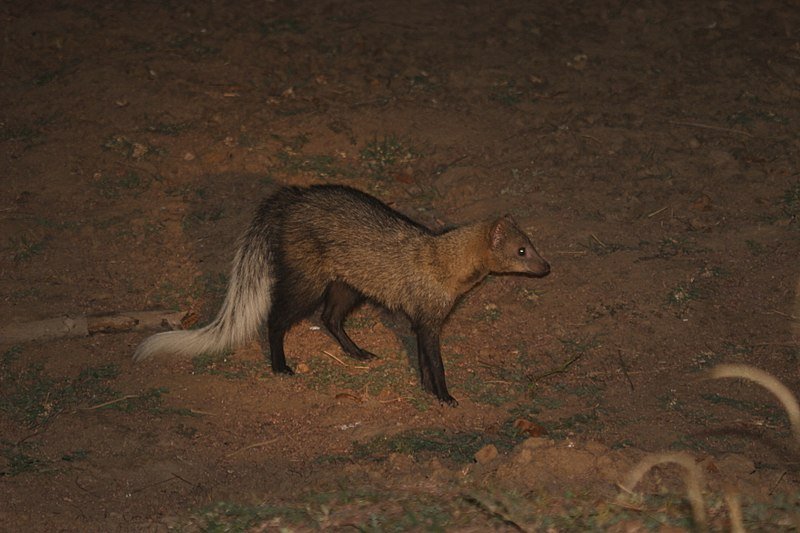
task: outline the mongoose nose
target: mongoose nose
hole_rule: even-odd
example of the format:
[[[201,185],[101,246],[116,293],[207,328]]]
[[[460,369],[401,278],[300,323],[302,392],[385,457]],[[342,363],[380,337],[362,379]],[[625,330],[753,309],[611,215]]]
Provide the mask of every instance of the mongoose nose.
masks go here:
[[[551,269],[551,268],[549,263],[545,262],[543,267],[541,275],[542,277],[547,275],[550,273]]]

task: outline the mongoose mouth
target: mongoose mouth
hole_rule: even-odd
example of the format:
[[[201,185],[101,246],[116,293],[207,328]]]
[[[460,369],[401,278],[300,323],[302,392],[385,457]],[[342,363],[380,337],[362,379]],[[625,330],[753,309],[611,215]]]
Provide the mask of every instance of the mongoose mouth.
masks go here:
[[[535,277],[539,278],[547,276],[550,273],[551,269],[550,264],[545,262],[540,268],[539,270],[533,271],[530,274]]]

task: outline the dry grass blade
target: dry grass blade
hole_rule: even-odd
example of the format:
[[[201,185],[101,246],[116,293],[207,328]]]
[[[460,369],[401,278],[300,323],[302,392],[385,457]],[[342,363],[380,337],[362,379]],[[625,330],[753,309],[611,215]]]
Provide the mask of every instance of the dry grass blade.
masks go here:
[[[127,400],[137,398],[140,396],[138,395],[125,395],[125,396],[112,400],[91,406],[79,408],[82,410],[94,410]]]
[[[743,517],[741,507],[739,494],[734,490],[725,490],[724,498],[729,511],[730,524],[732,533],[745,533],[745,529],[743,523]]]
[[[733,133],[743,135],[749,137],[753,137],[753,135],[746,131],[712,125],[705,124],[696,122],[686,121],[676,121],[670,120],[669,123],[671,124],[692,127],[711,130],[725,132]]]
[[[347,363],[338,357],[334,355],[327,351],[323,350],[322,353],[327,356],[331,358],[343,366],[348,367],[359,369],[369,369],[369,366],[359,365],[352,365]]]
[[[242,452],[247,450],[266,446],[275,442],[280,438],[276,437],[268,440],[250,444],[234,451],[224,457],[229,458]]]
[[[767,389],[775,395],[786,410],[795,439],[800,443],[800,407],[796,398],[788,388],[780,381],[769,373],[754,367],[748,365],[734,364],[725,364],[714,367],[710,372],[711,379],[734,378],[742,378],[747,379],[756,383]]]
[[[515,518],[502,502],[492,498],[484,497],[474,494],[466,494],[462,496],[465,501],[475,506],[486,514],[495,518],[501,521],[506,525],[515,530],[527,533],[532,530]]]
[[[673,463],[682,467],[685,471],[684,481],[686,485],[687,495],[691,505],[695,524],[699,530],[703,531],[707,530],[707,519],[701,490],[702,482],[702,472],[690,455],[683,453],[662,453],[648,455],[634,467],[620,487],[625,492],[632,493],[645,474],[655,466],[664,463]]]

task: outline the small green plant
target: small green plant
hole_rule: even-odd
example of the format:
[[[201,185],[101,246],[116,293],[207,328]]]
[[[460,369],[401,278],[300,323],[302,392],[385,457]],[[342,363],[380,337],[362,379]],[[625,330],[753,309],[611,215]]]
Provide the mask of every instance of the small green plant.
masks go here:
[[[721,355],[712,351],[703,351],[693,356],[691,363],[691,367],[694,372],[705,370],[719,363]]]
[[[194,33],[189,33],[189,34],[177,36],[169,42],[169,46],[177,49],[184,50],[196,57],[206,57],[218,55],[221,51],[221,48],[209,45],[202,42],[202,37]]]
[[[633,249],[629,246],[618,243],[613,243],[602,241],[596,236],[592,235],[588,240],[587,244],[581,246],[596,255],[603,256],[611,254],[619,251],[623,251]]]
[[[48,240],[47,237],[29,239],[27,236],[23,235],[19,237],[11,237],[10,240],[12,251],[12,258],[14,262],[19,263],[27,261],[40,254],[41,254]]]
[[[385,179],[391,170],[410,163],[418,157],[417,151],[405,144],[401,139],[394,135],[387,135],[380,139],[375,138],[364,146],[360,152],[360,156],[363,166],[367,168],[375,179]]]
[[[276,520],[280,523],[284,520],[292,524],[299,524],[308,527],[314,525],[313,521],[305,509],[286,506],[276,506],[265,504],[239,504],[228,502],[217,502],[199,512],[195,520],[202,531],[218,533],[229,532],[240,532],[260,530],[257,526]]]
[[[42,86],[48,84],[54,80],[62,73],[62,69],[55,69],[51,70],[47,70],[43,71],[38,74],[33,78],[32,83],[36,86]]]
[[[281,164],[280,169],[285,173],[294,174],[303,172],[312,174],[319,177],[346,177],[351,174],[349,170],[337,164],[337,160],[333,156],[321,154],[322,155],[307,155],[297,154],[291,151],[283,151],[278,153],[278,158]]]
[[[691,283],[687,284],[680,284],[671,289],[667,296],[667,302],[669,305],[680,306],[684,306],[691,301],[699,299],[701,296],[699,289]]]
[[[782,199],[783,209],[786,213],[788,215],[792,217],[796,217],[800,216],[800,181],[799,181],[785,191]]]
[[[410,371],[403,358],[396,355],[388,355],[371,364],[375,366],[381,366],[379,371],[371,370],[370,365],[363,362],[358,362],[343,355],[339,358],[341,363],[322,354],[309,362],[310,371],[307,375],[309,385],[317,390],[330,390],[337,394],[349,391],[356,395],[367,394],[375,396],[388,389],[398,395],[413,397],[422,392],[418,387],[409,387],[405,382]]]
[[[178,310],[187,299],[188,294],[186,290],[178,287],[169,281],[164,281],[159,286],[157,291],[153,294],[152,299],[155,306],[163,309]]]
[[[660,258],[668,258],[676,256],[686,256],[695,254],[706,251],[705,249],[700,247],[694,242],[686,238],[682,237],[673,238],[668,237],[661,240],[658,251],[656,256]]]
[[[493,444],[501,451],[507,452],[525,438],[514,427],[515,417],[507,420],[496,433],[491,434],[481,431],[450,432],[442,429],[430,428],[409,430],[390,436],[381,436],[367,442],[353,442],[353,453],[340,456],[326,456],[325,462],[336,462],[357,460],[384,461],[392,454],[405,454],[420,458],[431,455],[450,460],[460,464],[472,462],[477,451],[489,444]]]
[[[755,256],[762,255],[766,252],[764,245],[754,240],[749,239],[745,241],[746,245],[751,254]]]
[[[596,431],[600,429],[600,423],[597,408],[591,412],[587,413],[578,413],[553,423],[546,423],[543,425],[547,428],[549,437],[556,439],[563,439],[578,433],[586,433],[590,431]]]
[[[727,122],[731,125],[742,125],[744,126],[752,124],[755,120],[783,125],[789,124],[789,119],[770,111],[765,111],[757,109],[737,111],[727,117]]]
[[[154,122],[146,126],[147,131],[161,135],[170,136],[175,136],[179,135],[190,128],[193,124],[189,121],[179,122],[159,122]]]
[[[225,293],[228,283],[228,274],[224,272],[218,272],[216,273],[204,273],[195,279],[191,291],[191,296],[195,298],[205,297],[208,300],[221,300]]]
[[[475,453],[489,442],[484,432],[472,432],[448,433],[440,429],[424,429],[407,431],[388,437],[379,437],[366,443],[354,443],[354,456],[358,459],[385,460],[389,454],[396,453],[417,456],[428,453],[441,457],[445,457],[460,463],[471,462]]]
[[[266,362],[262,360],[256,361],[240,360],[229,356],[233,353],[229,350],[219,354],[207,353],[201,354],[192,358],[193,374],[204,374],[221,376],[227,379],[235,380],[258,376],[267,375]]]
[[[487,304],[481,313],[481,320],[489,322],[494,322],[498,321],[501,317],[502,313],[500,309],[494,304]]]
[[[42,138],[43,136],[42,132],[29,126],[16,126],[12,127],[7,125],[0,125],[0,142],[7,141],[12,141],[24,143],[29,145]]]
[[[151,179],[141,177],[137,171],[129,170],[123,174],[100,174],[91,184],[97,189],[101,196],[111,199],[115,199],[127,194],[137,196],[149,188],[151,183]]]
[[[344,327],[349,330],[351,329],[355,330],[374,327],[377,322],[376,319],[373,315],[362,312],[347,316],[344,323]]]
[[[126,412],[145,411],[152,414],[163,415],[197,416],[193,411],[183,408],[165,407],[163,404],[165,394],[169,393],[169,389],[165,387],[154,387],[135,395],[131,395],[124,397],[119,401],[109,402],[107,407],[101,407]]]
[[[515,80],[505,80],[494,84],[489,94],[489,99],[508,107],[512,107],[523,101],[525,94],[524,90],[517,86]]]
[[[89,451],[80,449],[69,452],[62,455],[61,460],[67,462],[74,462],[86,460],[89,456]]]
[[[297,19],[291,18],[275,18],[267,21],[259,22],[258,25],[258,30],[262,37],[267,37],[286,33],[293,34],[301,34],[305,32],[305,30],[302,25]]]
[[[512,380],[486,380],[485,376],[481,376],[471,373],[460,384],[460,389],[464,391],[474,402],[496,406],[501,406],[514,400],[520,392],[520,389],[524,384],[522,380],[522,376],[517,376]]]
[[[205,207],[191,211],[182,219],[182,225],[184,230],[189,231],[201,226],[206,223],[215,222],[223,219],[225,215],[223,207]]]
[[[50,419],[66,409],[74,408],[81,404],[94,404],[113,398],[117,393],[106,384],[118,375],[119,369],[113,364],[85,368],[74,378],[53,378],[45,374],[41,365],[29,365],[22,369],[15,369],[10,362],[14,356],[6,352],[3,358],[2,374],[4,378],[4,388],[0,401],[0,410],[5,411],[8,415],[30,427],[36,427],[46,423]]]
[[[150,156],[157,156],[163,154],[163,150],[150,144],[130,140],[125,135],[110,135],[101,145],[103,149],[132,160],[140,160]]]
[[[23,443],[16,445],[6,445],[6,443],[0,443],[0,455],[6,459],[6,469],[0,472],[0,477],[5,476],[16,476],[24,474],[40,472],[50,468],[50,461],[33,455],[35,446],[28,443]]]

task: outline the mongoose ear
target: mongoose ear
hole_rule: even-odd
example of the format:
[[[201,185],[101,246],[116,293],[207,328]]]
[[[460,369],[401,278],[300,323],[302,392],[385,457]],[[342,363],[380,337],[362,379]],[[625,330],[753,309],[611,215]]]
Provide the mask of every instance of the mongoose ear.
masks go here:
[[[492,249],[498,249],[504,238],[508,233],[509,229],[514,226],[513,218],[512,220],[509,215],[506,215],[497,219],[492,225],[490,233],[490,241]]]

